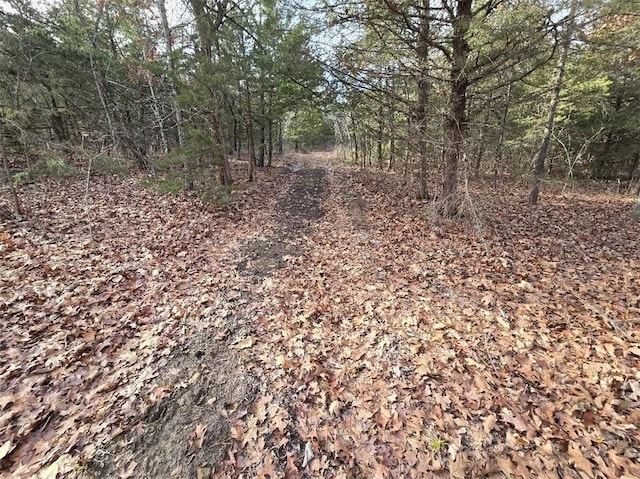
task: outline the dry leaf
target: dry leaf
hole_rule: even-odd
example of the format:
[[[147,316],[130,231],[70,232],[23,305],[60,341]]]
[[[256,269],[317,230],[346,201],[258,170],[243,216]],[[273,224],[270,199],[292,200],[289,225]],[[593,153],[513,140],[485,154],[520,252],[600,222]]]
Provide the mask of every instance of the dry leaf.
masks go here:
[[[59,474],[65,474],[69,465],[71,462],[71,456],[67,454],[64,454],[57,458],[55,462],[46,467],[40,471],[39,476],[40,479],[56,479]]]
[[[195,445],[196,449],[201,449],[203,444],[205,435],[207,430],[207,426],[199,422],[196,426],[194,433],[194,436],[196,440]]]
[[[584,456],[580,450],[579,446],[573,443],[569,443],[567,453],[571,458],[574,465],[577,469],[582,471],[586,473],[590,479],[594,477],[593,468],[593,464]]]
[[[133,461],[132,461],[127,464],[126,468],[122,468],[117,471],[119,479],[127,479],[131,477],[134,477],[134,471],[137,466],[137,462]]]
[[[9,440],[4,443],[0,448],[0,460],[4,459],[13,449],[14,447],[11,440]]]
[[[329,411],[332,416],[336,416],[340,415],[342,404],[339,400],[335,400],[330,403],[329,407]]]
[[[307,441],[305,445],[304,451],[304,455],[302,465],[303,468],[307,467],[310,461],[315,457],[312,449],[312,445],[310,441]]]
[[[254,341],[253,337],[250,336],[236,343],[235,347],[240,350],[250,348],[254,345]]]
[[[458,451],[454,459],[449,466],[449,474],[450,478],[455,479],[467,479],[467,461],[464,453]]]

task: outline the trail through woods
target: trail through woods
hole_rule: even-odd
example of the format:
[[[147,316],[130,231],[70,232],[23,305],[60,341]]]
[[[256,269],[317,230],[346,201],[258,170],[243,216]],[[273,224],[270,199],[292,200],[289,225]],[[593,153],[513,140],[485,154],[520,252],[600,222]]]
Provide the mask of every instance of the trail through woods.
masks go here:
[[[0,237],[0,297],[2,308],[0,351],[0,457],[3,477],[196,477],[381,477],[551,477],[640,477],[640,279],[639,226],[628,218],[631,200],[605,193],[551,194],[536,209],[526,205],[524,191],[506,185],[497,192],[470,191],[476,215],[453,221],[437,218],[429,204],[405,199],[396,176],[349,168],[325,157],[297,157],[281,168],[259,170],[258,181],[237,194],[228,208],[208,208],[192,198],[160,196],[132,181],[94,180],[86,205],[81,183],[33,185],[28,193],[31,222],[2,219]]]

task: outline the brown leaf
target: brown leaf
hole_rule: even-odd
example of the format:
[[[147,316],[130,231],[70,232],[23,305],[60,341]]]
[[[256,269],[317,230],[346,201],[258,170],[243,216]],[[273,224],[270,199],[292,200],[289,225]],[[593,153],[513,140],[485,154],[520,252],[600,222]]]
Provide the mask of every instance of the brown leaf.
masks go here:
[[[454,459],[449,466],[449,474],[450,478],[455,479],[463,479],[467,478],[467,460],[465,454],[459,451],[458,451]]]
[[[520,415],[514,415],[508,408],[503,408],[501,412],[501,418],[503,422],[509,423],[513,425],[517,431],[528,433],[533,429],[528,422],[524,420]]]
[[[134,461],[130,461],[125,468],[121,468],[117,471],[119,479],[127,479],[134,476],[135,475],[134,471],[137,466],[137,462]]]
[[[55,462],[46,467],[40,471],[39,476],[40,479],[56,479],[59,474],[65,474],[71,462],[71,456],[67,454],[64,454],[57,458]]]
[[[574,465],[577,469],[582,471],[586,473],[590,479],[594,477],[594,476],[592,463],[585,457],[580,450],[579,446],[573,443],[569,443],[569,445],[567,453],[571,458]]]
[[[330,403],[328,410],[329,408],[329,413],[333,416],[339,416],[342,407],[342,403],[338,400],[335,400]]]
[[[254,345],[254,338],[250,336],[240,341],[238,341],[235,345],[235,347],[240,350],[250,348]]]
[[[275,477],[276,468],[276,464],[274,460],[271,452],[269,452],[264,459],[262,466],[258,468],[257,473],[257,479],[266,479],[267,477],[271,478],[271,479]]]
[[[287,455],[287,461],[285,469],[285,478],[297,479],[299,476],[299,470],[295,462],[294,457],[292,453],[288,452]]]
[[[11,440],[7,440],[0,448],[0,460],[4,459],[14,448],[14,446]]]
[[[205,435],[207,430],[207,426],[201,423],[197,423],[194,433],[194,438],[196,439],[195,444],[194,443],[196,449],[201,449],[203,444]]]

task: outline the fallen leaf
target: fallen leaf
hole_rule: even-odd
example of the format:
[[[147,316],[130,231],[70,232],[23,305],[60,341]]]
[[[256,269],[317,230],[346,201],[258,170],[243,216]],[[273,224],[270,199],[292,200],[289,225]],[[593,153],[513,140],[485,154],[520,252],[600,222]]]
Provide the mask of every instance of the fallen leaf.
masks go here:
[[[196,426],[194,433],[194,436],[196,440],[195,445],[196,449],[201,449],[203,444],[205,435],[207,430],[207,426],[199,422]]]
[[[257,470],[257,479],[265,479],[266,477],[273,478],[275,477],[276,468],[276,464],[274,460],[271,452],[268,452],[265,458],[264,458],[262,466]]]
[[[336,416],[340,415],[342,404],[339,400],[335,400],[330,403],[329,407],[329,411],[332,416]]]
[[[64,454],[59,457],[53,463],[46,467],[40,472],[39,477],[41,479],[56,479],[59,474],[65,474],[69,465],[71,461],[71,456],[67,454]]]
[[[9,440],[4,443],[0,448],[0,460],[4,459],[13,449],[14,447],[11,440]]]
[[[312,449],[312,445],[310,441],[307,441],[305,445],[304,451],[304,455],[302,465],[303,468],[307,467],[310,461],[315,457]]]
[[[594,476],[592,463],[585,457],[580,450],[579,446],[569,442],[569,446],[567,452],[571,458],[574,465],[577,469],[582,471],[586,473],[589,478],[593,478]]]
[[[240,350],[250,348],[254,345],[254,341],[253,337],[250,336],[236,343],[236,348]]]
[[[134,471],[137,466],[137,462],[133,461],[132,461],[127,464],[126,468],[121,468],[117,471],[119,479],[127,479],[134,476]]]

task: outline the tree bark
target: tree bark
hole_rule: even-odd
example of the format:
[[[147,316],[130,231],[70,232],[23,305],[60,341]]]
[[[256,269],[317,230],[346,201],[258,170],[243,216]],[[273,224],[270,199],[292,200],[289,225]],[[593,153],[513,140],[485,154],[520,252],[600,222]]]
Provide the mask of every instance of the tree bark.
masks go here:
[[[428,72],[429,64],[428,60],[430,39],[430,0],[422,0],[422,9],[420,17],[420,23],[417,42],[417,52],[419,69],[417,85],[418,89],[418,96],[415,111],[415,122],[418,132],[418,154],[419,160],[418,183],[418,190],[417,195],[418,199],[429,199],[427,175],[428,161],[427,139],[428,139],[427,115],[429,92]]]
[[[446,216],[452,216],[457,213],[458,204],[457,193],[457,180],[458,166],[463,146],[464,132],[466,125],[466,113],[467,89],[469,85],[469,80],[466,62],[471,49],[466,37],[468,32],[472,16],[472,6],[473,0],[458,0],[455,15],[452,20],[453,31],[452,44],[452,62],[449,81],[450,87],[448,106],[448,114],[444,124],[444,138],[445,142],[444,153],[444,168],[442,193],[443,207],[442,213]]]
[[[282,125],[282,120],[278,120],[277,135],[277,151],[279,155],[283,155],[284,148]]]
[[[640,187],[638,187],[638,193],[636,203],[634,208],[632,212],[632,218],[637,221],[640,221]]]
[[[508,115],[510,105],[511,91],[511,83],[507,88],[504,108],[502,114],[499,137],[497,146],[496,151],[496,155],[494,167],[494,172],[496,176],[498,169],[502,161],[503,153],[503,148],[505,135],[506,123]]]
[[[189,0],[196,22],[196,28],[200,42],[199,51],[207,68],[213,70],[213,52],[214,36],[219,30],[225,20],[229,6],[229,0],[218,0],[214,2],[215,10],[210,7],[206,8],[207,4],[206,0]],[[212,103],[209,115],[210,131],[217,144],[214,148],[213,154],[215,163],[218,170],[218,178],[221,184],[227,186],[232,183],[231,171],[226,152],[219,112],[219,96],[213,88],[209,87],[209,95]]]
[[[395,151],[396,145],[395,146],[396,139],[395,137],[396,135],[395,110],[392,104],[389,107],[389,116],[388,120],[389,124],[389,132],[390,136],[389,143],[389,154],[387,166],[387,170],[392,170],[395,165]]]
[[[108,126],[111,139],[111,149],[115,148],[117,144],[117,137],[108,103],[104,86],[97,72],[93,51],[96,48],[97,42],[98,29],[104,13],[105,7],[105,2],[98,3],[98,9],[94,23],[94,27],[92,32],[88,34],[89,46],[89,62],[92,75],[94,82]],[[76,3],[76,13],[81,22],[85,20],[84,16],[81,11],[79,4]]]
[[[160,141],[163,153],[167,154],[169,150],[168,145],[167,139],[165,133],[164,124],[163,119],[161,114],[159,101],[155,92],[151,79],[148,79],[148,85],[152,100],[152,108],[156,121],[157,126],[159,129]]]
[[[244,121],[247,139],[248,157],[248,181],[251,182],[254,180],[255,156],[255,145],[253,131],[253,119],[251,105],[251,96],[247,82],[245,80],[245,86],[244,90],[246,102]]]
[[[270,117],[268,120],[268,130],[267,137],[268,135],[267,161],[267,166],[270,167],[272,166],[273,156],[273,121]]]
[[[565,69],[575,24],[574,18],[577,5],[577,0],[572,0],[567,25],[562,42],[560,58],[558,64],[547,117],[543,133],[541,144],[534,158],[534,164],[532,188],[529,195],[529,204],[536,205],[538,201],[541,180],[543,176],[545,163],[555,123],[555,118],[562,88]]]
[[[167,15],[166,9],[165,0],[158,0],[158,5],[160,12],[161,19],[163,30],[163,34],[167,51],[169,70],[172,75],[175,75],[176,68],[174,59],[173,58],[173,41]],[[184,133],[182,127],[183,120],[182,116],[182,112],[176,101],[177,95],[177,90],[174,78],[171,78],[169,82],[170,86],[176,124],[176,128],[178,143],[179,147],[184,147]],[[189,166],[185,163],[185,169]]]
[[[261,92],[260,97],[260,133],[259,140],[260,142],[259,149],[258,166],[264,167],[265,163],[266,151],[266,115],[265,96],[264,92]]]
[[[0,144],[0,155],[2,158],[2,164],[10,190],[14,205],[15,210],[18,215],[23,216],[24,212],[23,208],[18,196],[17,191],[10,172],[7,158],[5,153],[4,146],[1,142]]]
[[[376,134],[377,159],[378,166],[381,170],[383,167],[383,105],[381,101],[379,108],[378,117],[378,126]]]

